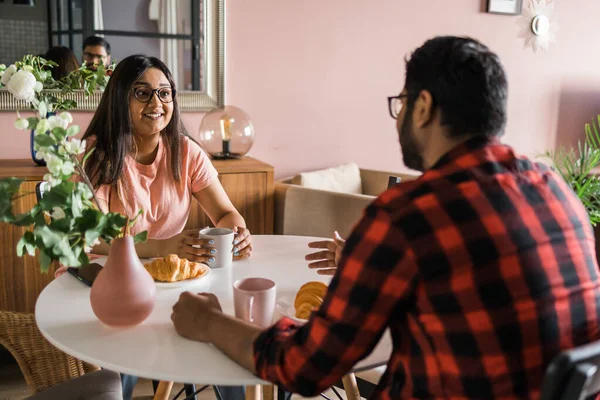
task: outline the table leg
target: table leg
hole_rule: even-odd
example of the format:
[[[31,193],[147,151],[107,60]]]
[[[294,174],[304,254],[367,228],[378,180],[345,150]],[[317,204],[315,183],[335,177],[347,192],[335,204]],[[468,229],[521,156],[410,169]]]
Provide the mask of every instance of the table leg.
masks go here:
[[[276,388],[274,385],[263,385],[262,388],[263,400],[275,400],[276,398],[275,394]]]
[[[250,386],[246,386],[246,394],[245,399],[248,400],[260,400],[261,396],[261,386],[259,385],[252,385]]]
[[[347,400],[359,400],[361,399],[355,375],[351,373],[343,377],[342,381],[346,395]]]
[[[167,400],[173,386],[173,382],[161,381],[159,383],[154,397],[153,400]]]

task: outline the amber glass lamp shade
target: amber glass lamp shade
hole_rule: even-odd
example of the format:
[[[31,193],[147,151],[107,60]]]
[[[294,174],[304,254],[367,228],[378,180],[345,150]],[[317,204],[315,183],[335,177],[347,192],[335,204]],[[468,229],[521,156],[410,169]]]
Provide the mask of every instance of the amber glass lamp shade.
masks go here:
[[[255,137],[254,128],[247,114],[237,107],[229,106],[213,110],[204,117],[199,128],[199,142],[206,152],[214,159],[230,159],[239,158],[248,153],[254,142]]]

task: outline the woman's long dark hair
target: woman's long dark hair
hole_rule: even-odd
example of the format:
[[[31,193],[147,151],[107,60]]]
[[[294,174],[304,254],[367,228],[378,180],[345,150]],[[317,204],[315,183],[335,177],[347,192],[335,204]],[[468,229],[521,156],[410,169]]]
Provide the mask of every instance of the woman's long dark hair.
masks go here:
[[[50,69],[52,77],[56,80],[59,80],[80,67],[73,51],[69,48],[62,46],[56,46],[51,48],[45,53],[44,58],[48,60],[56,62],[58,65]]]
[[[172,74],[164,63],[157,58],[143,55],[131,55],[118,63],[108,83],[94,116],[83,137],[92,142],[95,149],[85,164],[85,171],[96,189],[101,185],[108,184],[115,187],[122,176],[126,156],[135,149],[134,132],[129,110],[130,96],[133,85],[144,73],[148,68],[156,68],[163,72],[172,87],[174,95],[176,89]],[[173,113],[170,121],[160,134],[165,141],[173,175],[175,181],[180,182],[181,176],[181,134],[189,137],[180,119],[180,114],[176,94],[173,101]]]

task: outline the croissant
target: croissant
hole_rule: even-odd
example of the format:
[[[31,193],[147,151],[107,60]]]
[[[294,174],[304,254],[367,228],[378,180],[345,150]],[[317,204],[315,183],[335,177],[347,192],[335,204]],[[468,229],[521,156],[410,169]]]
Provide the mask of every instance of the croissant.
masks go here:
[[[155,281],[166,282],[174,282],[194,278],[202,274],[206,271],[202,264],[196,262],[192,262],[184,258],[182,259],[173,253],[163,258],[156,259],[151,262],[144,265],[146,269],[154,279]]]
[[[294,303],[296,317],[302,319],[308,319],[313,311],[319,308],[323,302],[323,297],[324,297],[328,287],[325,283],[318,281],[312,281],[301,286],[297,293]]]

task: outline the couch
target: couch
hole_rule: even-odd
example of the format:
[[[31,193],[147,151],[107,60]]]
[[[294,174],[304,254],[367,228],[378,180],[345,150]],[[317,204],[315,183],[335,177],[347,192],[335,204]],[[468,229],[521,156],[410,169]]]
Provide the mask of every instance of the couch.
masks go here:
[[[333,185],[335,190],[325,190],[330,179],[310,187],[304,187],[300,174],[295,177],[281,180],[275,183],[275,234],[324,237],[331,238],[335,229],[339,232],[342,237],[346,238],[360,218],[365,207],[387,188],[390,176],[399,177],[402,181],[415,179],[419,176],[394,172],[361,169],[355,164],[348,164],[340,167],[313,172],[318,174],[324,171],[336,174],[340,168],[345,176],[352,175],[351,184]],[[342,191],[344,187],[349,188],[351,192]]]

